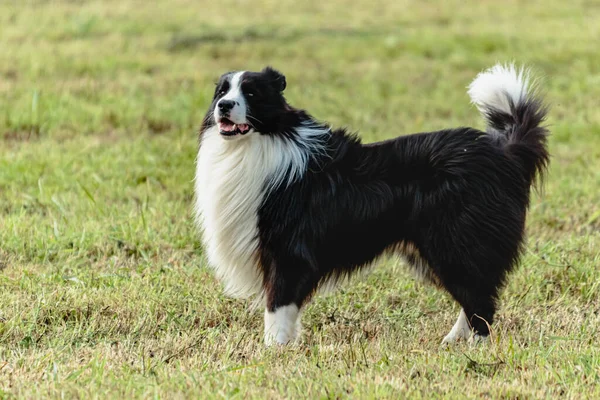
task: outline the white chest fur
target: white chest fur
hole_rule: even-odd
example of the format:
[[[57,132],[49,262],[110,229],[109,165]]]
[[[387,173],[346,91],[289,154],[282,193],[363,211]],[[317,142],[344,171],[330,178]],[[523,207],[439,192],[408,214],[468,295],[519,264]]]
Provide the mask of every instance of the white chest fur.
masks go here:
[[[295,180],[300,179],[306,170],[311,152],[322,150],[323,129],[305,128],[298,129],[298,140],[293,142],[288,139],[251,133],[249,137],[231,141],[225,140],[220,136],[218,129],[214,126],[203,133],[197,160],[195,184],[196,201],[195,206],[196,220],[203,232],[204,247],[210,264],[215,271],[218,278],[224,282],[226,293],[232,296],[245,298],[262,292],[262,278],[258,255],[259,242],[258,233],[258,211],[266,193],[281,185],[287,185]]]
[[[258,247],[257,212],[262,200],[262,188],[269,172],[261,164],[260,155],[247,140],[229,141],[221,139],[217,128],[204,131],[197,161],[195,184],[196,201],[195,208],[197,221],[202,230],[204,246],[209,263],[214,269],[218,278],[224,282],[226,292],[233,297],[248,297],[259,292],[261,287],[261,277],[259,270],[257,253]]]

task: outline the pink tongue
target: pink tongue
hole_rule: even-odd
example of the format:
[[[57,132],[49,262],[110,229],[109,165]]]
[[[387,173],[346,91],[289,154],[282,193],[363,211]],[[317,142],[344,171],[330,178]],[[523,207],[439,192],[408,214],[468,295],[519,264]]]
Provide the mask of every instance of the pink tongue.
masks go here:
[[[238,124],[237,127],[241,132],[245,132],[249,130],[249,126],[246,124]]]
[[[235,129],[235,125],[233,124],[220,123],[220,130],[227,132],[230,132],[234,130]]]

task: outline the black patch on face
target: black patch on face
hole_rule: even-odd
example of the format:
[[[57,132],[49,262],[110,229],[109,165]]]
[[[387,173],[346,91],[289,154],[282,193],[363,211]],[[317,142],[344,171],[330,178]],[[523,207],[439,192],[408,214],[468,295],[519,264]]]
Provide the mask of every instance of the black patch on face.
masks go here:
[[[279,132],[281,120],[285,113],[288,106],[282,93],[286,86],[286,81],[284,76],[273,68],[268,67],[260,72],[247,72],[242,76],[241,85],[241,91],[246,101],[247,109],[247,120],[254,128],[258,132],[265,134]]]

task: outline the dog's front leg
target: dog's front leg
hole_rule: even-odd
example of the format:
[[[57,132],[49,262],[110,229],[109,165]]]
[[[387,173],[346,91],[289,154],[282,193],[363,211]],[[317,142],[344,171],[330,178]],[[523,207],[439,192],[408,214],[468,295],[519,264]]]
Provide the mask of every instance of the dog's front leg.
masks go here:
[[[314,268],[310,268],[308,263],[296,257],[289,257],[284,261],[274,262],[265,282],[266,304],[264,316],[264,339],[267,346],[278,344],[283,345],[289,344],[299,339],[301,330],[301,309],[314,289],[316,282]]]

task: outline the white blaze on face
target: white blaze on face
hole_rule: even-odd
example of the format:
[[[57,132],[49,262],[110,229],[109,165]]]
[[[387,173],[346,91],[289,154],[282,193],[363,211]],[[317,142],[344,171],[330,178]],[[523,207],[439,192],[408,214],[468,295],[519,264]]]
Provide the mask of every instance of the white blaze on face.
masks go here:
[[[246,115],[247,111],[247,106],[246,101],[242,93],[241,88],[242,77],[245,71],[234,73],[229,82],[230,83],[228,92],[219,101],[215,106],[214,114],[217,123],[221,117],[218,105],[220,101],[227,100],[235,102],[232,109],[231,109],[227,118],[235,124],[247,124],[247,119]]]

